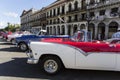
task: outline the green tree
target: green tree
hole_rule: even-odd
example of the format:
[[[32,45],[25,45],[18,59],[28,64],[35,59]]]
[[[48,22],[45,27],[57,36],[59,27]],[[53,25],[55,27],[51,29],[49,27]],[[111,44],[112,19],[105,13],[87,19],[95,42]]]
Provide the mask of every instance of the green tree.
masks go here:
[[[8,23],[8,26],[3,30],[15,32],[17,28],[18,30],[20,27],[20,25],[18,24],[12,24]]]

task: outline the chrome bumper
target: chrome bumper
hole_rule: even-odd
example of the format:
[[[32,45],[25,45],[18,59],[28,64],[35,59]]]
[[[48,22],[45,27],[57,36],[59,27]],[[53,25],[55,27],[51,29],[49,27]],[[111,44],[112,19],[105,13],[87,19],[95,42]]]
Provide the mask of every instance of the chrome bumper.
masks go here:
[[[37,64],[38,62],[38,60],[31,58],[30,57],[27,61],[28,64]]]
[[[15,47],[19,47],[17,43],[15,43]]]
[[[37,64],[38,63],[38,59],[34,59],[33,55],[31,51],[30,51],[26,52],[26,53],[28,57],[27,63],[30,64]]]

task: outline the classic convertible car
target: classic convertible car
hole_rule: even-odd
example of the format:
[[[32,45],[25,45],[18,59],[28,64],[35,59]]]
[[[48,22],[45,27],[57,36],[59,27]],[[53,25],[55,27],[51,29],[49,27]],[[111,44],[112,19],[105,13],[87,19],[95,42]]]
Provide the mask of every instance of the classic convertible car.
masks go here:
[[[92,41],[91,36],[92,35],[88,32],[83,30],[84,31],[80,31],[76,32],[74,36],[69,39],[65,39],[61,38],[57,39],[58,38],[52,38],[44,39],[39,42],[31,42],[30,45],[30,49],[32,49],[27,52],[28,58],[27,63],[32,64],[36,64],[40,63],[41,66],[43,71],[49,74],[54,74],[58,72],[62,69],[62,67],[66,68],[75,69],[83,69],[100,70],[107,70],[120,71],[120,44],[116,42],[118,42],[120,41],[118,38],[115,43],[112,43],[108,41],[109,42],[103,41]]]

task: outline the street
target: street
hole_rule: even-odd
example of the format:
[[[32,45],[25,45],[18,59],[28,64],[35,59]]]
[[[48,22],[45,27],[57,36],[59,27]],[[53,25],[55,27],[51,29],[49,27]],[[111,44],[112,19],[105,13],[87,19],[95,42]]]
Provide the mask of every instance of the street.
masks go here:
[[[55,75],[47,75],[40,70],[39,65],[31,65],[26,63],[27,59],[27,57],[25,53],[20,51],[20,50],[15,47],[9,43],[2,39],[0,39],[0,80],[26,80],[24,79],[29,80],[120,80],[120,72],[108,71],[101,71],[85,70],[73,70],[69,69],[69,70],[67,69]]]

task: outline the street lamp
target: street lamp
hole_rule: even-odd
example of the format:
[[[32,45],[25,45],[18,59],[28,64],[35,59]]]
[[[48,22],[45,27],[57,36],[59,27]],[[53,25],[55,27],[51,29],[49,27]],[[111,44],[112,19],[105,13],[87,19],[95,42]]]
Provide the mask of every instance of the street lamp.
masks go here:
[[[88,7],[90,6],[88,1],[85,3],[87,3],[86,6],[86,14],[87,26],[87,31],[89,27],[89,24],[91,20],[89,9]]]
[[[68,23],[67,25],[67,20],[63,20],[60,16],[59,14],[58,18],[61,19],[59,20],[65,23],[65,30],[68,30],[67,29]],[[69,34],[65,31],[65,35],[67,35]]]

